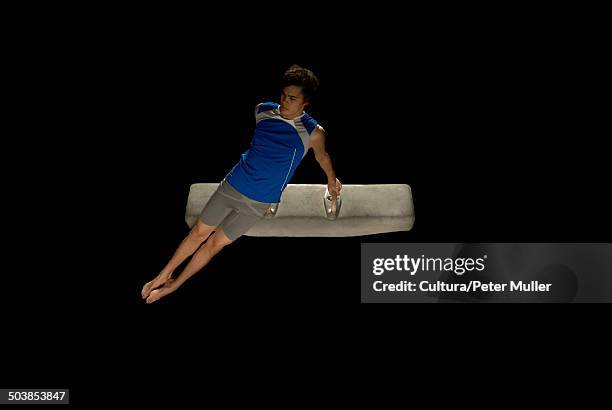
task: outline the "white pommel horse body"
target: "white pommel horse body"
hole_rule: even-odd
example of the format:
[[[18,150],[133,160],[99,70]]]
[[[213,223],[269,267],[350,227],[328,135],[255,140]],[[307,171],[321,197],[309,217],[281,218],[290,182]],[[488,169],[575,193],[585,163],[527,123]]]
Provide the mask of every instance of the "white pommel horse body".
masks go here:
[[[415,217],[410,185],[402,184],[344,185],[337,200],[333,201],[327,190],[327,185],[315,184],[288,184],[282,194],[280,203],[273,207],[266,217],[255,224],[245,235],[264,237],[339,237],[358,236],[401,231],[408,231],[412,229]],[[190,228],[194,225],[203,208],[218,187],[220,183],[197,183],[190,186],[186,210],[185,220]]]

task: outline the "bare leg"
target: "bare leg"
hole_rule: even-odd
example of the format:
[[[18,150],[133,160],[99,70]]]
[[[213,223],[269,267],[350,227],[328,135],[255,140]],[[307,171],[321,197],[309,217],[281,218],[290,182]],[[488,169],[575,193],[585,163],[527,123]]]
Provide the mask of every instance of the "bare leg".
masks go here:
[[[208,237],[215,227],[204,224],[201,220],[198,220],[189,233],[183,240],[176,250],[170,261],[166,265],[154,279],[144,285],[141,292],[142,298],[145,299],[150,295],[151,291],[158,287],[163,285],[170,277],[176,268],[178,266],[188,257],[194,253],[197,249]]]
[[[179,287],[188,279],[207,265],[212,258],[224,247],[232,242],[225,234],[222,229],[218,229],[209,239],[194,255],[183,271],[176,279],[172,279],[164,284],[162,288],[151,291],[145,302],[152,303],[173,292]]]

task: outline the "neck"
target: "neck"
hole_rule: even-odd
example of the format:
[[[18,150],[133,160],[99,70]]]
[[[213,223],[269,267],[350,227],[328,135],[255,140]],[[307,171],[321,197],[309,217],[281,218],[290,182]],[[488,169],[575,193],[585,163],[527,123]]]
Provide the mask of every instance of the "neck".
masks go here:
[[[285,115],[284,115],[279,111],[280,116],[285,119],[290,120],[296,119],[297,118],[304,114],[304,113],[303,109],[300,113]]]
[[[299,117],[301,114],[300,115],[286,116],[285,116],[281,114],[281,117],[288,120],[292,120]]]

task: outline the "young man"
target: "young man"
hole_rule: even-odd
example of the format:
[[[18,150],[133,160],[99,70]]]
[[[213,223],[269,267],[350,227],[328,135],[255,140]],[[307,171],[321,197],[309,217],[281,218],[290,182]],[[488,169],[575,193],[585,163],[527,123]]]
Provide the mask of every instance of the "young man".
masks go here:
[[[240,159],[223,180],[204,208],[198,220],[188,235],[181,243],[168,263],[154,279],[143,286],[141,294],[147,303],[151,303],[173,292],[189,278],[202,269],[219,251],[245,233],[270,210],[271,206],[279,203],[282,194],[308,150],[312,147],[316,159],[327,176],[329,192],[336,198],[343,186],[336,177],[330,157],[325,148],[325,131],[304,109],[310,102],[318,86],[318,79],[310,70],[294,65],[285,72],[281,82],[281,103],[264,102],[255,108],[256,128],[249,149],[242,154]],[[192,259],[176,279],[170,278],[175,269],[193,253]]]

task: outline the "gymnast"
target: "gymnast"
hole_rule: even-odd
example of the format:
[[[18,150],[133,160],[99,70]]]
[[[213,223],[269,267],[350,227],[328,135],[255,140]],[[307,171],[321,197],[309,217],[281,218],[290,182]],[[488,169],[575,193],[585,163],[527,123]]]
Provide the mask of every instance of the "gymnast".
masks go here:
[[[327,189],[335,203],[343,186],[335,174],[330,157],[325,147],[325,130],[303,109],[310,104],[319,84],[318,79],[312,71],[294,64],[283,75],[280,86],[281,91],[280,104],[269,102],[260,103],[255,108],[256,127],[250,146],[224,178],[213,195],[204,207],[197,221],[178,247],[170,260],[154,279],[143,285],[141,297],[149,304],[175,291],[188,279],[208,264],[210,260],[226,246],[244,234],[257,222],[274,211],[280,202],[281,196],[308,150],[312,148],[317,161],[327,176]],[[192,254],[191,260],[176,278],[172,277],[174,270]]]

